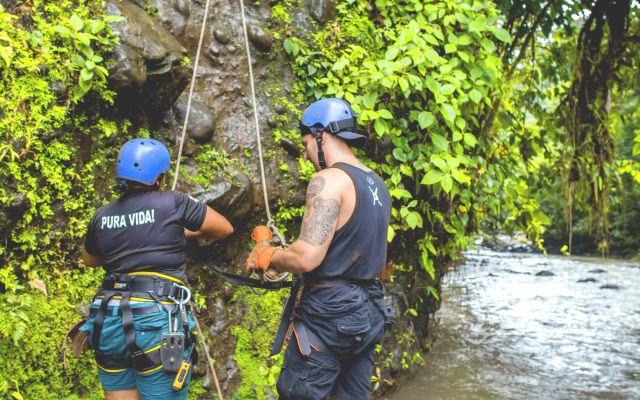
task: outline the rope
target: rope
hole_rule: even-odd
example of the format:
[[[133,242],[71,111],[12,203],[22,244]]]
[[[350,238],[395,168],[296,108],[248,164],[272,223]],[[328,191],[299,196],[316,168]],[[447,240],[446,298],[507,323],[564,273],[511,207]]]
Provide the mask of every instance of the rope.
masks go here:
[[[189,94],[186,113],[181,138],[175,171],[174,174],[174,178],[171,191],[175,191],[179,173],[179,169],[181,161],[181,157],[185,139],[185,136],[189,118],[192,96],[195,84],[201,49],[206,25],[206,21],[210,4],[210,0],[207,0],[205,7],[200,37],[198,46],[196,56]]]
[[[264,199],[268,223],[272,221],[268,202],[268,198],[264,168],[262,151],[261,148],[261,138],[260,133],[256,98],[255,93],[254,80],[252,70],[252,64],[247,30],[243,0],[239,0],[241,9],[242,22],[245,41],[245,46],[247,57],[250,78],[250,82],[252,97],[256,130],[256,135],[258,147],[261,171],[261,175]]]
[[[214,380],[218,395],[219,400],[223,400],[222,394],[214,367],[211,359],[209,353],[208,349],[205,344],[204,336],[203,335],[197,319],[194,314],[192,316],[196,324],[202,346],[208,362],[208,364],[212,372]]]

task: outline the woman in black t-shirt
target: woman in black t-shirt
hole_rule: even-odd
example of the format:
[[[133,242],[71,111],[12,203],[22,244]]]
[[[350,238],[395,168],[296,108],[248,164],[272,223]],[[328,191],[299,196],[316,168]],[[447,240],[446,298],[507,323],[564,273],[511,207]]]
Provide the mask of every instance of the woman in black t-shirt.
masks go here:
[[[187,283],[185,274],[186,252],[186,239],[220,240],[232,233],[233,229],[228,221],[209,207],[188,196],[172,193],[158,193],[170,164],[169,152],[163,144],[153,139],[134,139],[124,145],[118,157],[117,191],[122,193],[119,198],[96,210],[88,228],[82,260],[89,267],[103,267],[106,273],[103,283],[90,308],[90,318],[81,329],[88,333],[88,338],[95,352],[99,375],[107,400],[186,399],[190,376],[190,369],[181,389],[172,388],[176,374],[175,367],[192,354],[189,350],[195,345],[195,336],[191,332],[194,322],[188,305],[183,314],[172,299],[186,298]],[[171,343],[167,343],[170,330],[177,331]]]

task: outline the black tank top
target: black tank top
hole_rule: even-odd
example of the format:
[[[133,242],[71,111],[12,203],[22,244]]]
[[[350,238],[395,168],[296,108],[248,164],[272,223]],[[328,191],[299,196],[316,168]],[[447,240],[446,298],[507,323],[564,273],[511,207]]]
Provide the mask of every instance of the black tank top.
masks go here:
[[[342,163],[336,163],[330,167],[342,170],[349,175],[353,182],[356,190],[356,203],[354,211],[348,222],[336,232],[324,260],[319,267],[309,273],[310,276],[322,278],[347,277],[361,279],[373,279],[381,272],[386,262],[387,238],[391,206],[391,199],[387,188],[383,180],[373,171],[368,172],[348,164]]]

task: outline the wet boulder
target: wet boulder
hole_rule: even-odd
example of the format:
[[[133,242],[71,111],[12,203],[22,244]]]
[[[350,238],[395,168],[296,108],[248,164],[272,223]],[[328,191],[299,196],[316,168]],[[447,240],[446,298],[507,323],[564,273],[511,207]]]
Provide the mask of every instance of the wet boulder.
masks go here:
[[[230,36],[220,29],[216,29],[212,32],[216,40],[222,44],[228,44],[230,41]]]
[[[591,277],[586,277],[588,278],[584,278],[577,281],[579,283],[596,282],[596,279]]]
[[[606,271],[602,269],[594,269],[587,272],[591,273],[606,273]]]
[[[535,276],[554,276],[555,274],[553,272],[545,270],[544,270],[535,274]]]
[[[219,173],[210,184],[205,187],[199,186],[189,194],[196,198],[224,216],[234,225],[249,215],[252,204],[254,187],[249,177],[241,171],[235,168],[229,168],[223,172]]]
[[[270,35],[262,28],[256,25],[249,25],[247,28],[247,32],[249,40],[255,45],[257,49],[264,52],[268,52],[271,48],[272,44],[272,40]]]
[[[528,272],[523,272],[510,269],[503,269],[503,271],[514,274],[521,274],[530,275],[530,273]]]
[[[194,140],[199,143],[205,143],[209,142],[215,133],[216,127],[216,119],[214,114],[205,103],[192,97],[187,128],[187,133],[189,138]],[[188,99],[186,92],[173,107],[174,117],[179,126],[184,126],[186,115]]]
[[[121,89],[128,87],[133,88],[140,85],[140,90],[123,91],[115,100],[125,106],[145,106],[158,108],[164,110],[170,108],[187,86],[193,69],[189,66],[180,66],[187,53],[186,49],[163,27],[161,23],[150,16],[142,9],[128,0],[108,0],[106,6],[108,15],[122,16],[127,17],[126,21],[110,23],[112,30],[120,33],[120,51],[116,50],[114,57],[115,64],[110,71],[111,78],[110,83]],[[122,74],[117,70],[122,69]]]

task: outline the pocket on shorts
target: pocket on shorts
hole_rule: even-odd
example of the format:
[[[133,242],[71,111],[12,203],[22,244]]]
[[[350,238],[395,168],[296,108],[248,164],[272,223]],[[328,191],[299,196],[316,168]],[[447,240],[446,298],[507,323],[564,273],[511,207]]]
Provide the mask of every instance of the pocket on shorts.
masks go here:
[[[280,398],[293,400],[304,399],[323,399],[328,397],[337,376],[340,370],[339,363],[331,357],[313,352],[308,358],[297,353],[287,352],[276,386]]]

